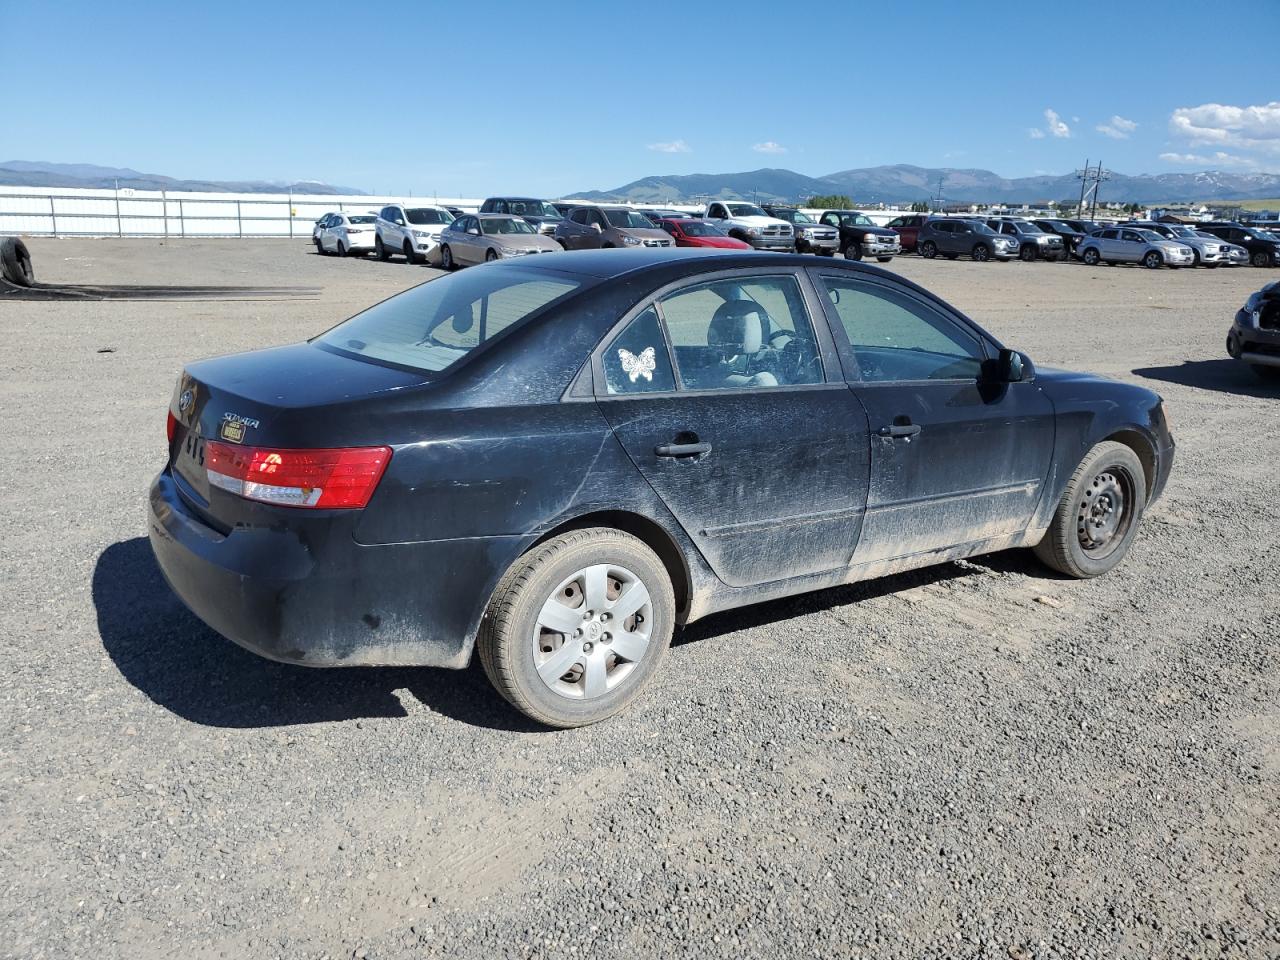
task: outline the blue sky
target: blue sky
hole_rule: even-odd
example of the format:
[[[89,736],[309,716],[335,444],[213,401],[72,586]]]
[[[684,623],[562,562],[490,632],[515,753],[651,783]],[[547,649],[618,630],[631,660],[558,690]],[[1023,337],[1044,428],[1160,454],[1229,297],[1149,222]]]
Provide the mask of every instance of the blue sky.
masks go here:
[[[1204,4],[1169,0],[1157,6],[1109,3],[1095,20],[1059,3],[885,3],[667,2],[274,3],[0,2],[6,76],[23,78],[16,115],[0,127],[0,158],[98,163],[184,178],[321,180],[376,192],[475,196],[510,190],[550,195],[617,186],[641,176],[786,167],[810,175],[888,163],[985,168],[1007,176],[1068,172],[1090,157],[1126,174],[1218,169],[1280,171],[1280,101],[1270,59],[1241,70],[1213,51],[1255,38],[1263,49],[1280,37],[1280,1],[1242,0],[1226,22]]]

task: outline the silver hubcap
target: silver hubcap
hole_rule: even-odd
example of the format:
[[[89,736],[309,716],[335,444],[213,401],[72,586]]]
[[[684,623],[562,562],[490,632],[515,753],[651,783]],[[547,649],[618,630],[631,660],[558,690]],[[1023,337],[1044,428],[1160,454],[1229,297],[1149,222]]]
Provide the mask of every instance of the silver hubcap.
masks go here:
[[[575,699],[595,699],[621,684],[645,655],[652,633],[652,604],[648,590],[636,574],[616,564],[598,564],[582,569],[563,581],[543,604],[534,629],[534,664],[541,681],[556,694]]]

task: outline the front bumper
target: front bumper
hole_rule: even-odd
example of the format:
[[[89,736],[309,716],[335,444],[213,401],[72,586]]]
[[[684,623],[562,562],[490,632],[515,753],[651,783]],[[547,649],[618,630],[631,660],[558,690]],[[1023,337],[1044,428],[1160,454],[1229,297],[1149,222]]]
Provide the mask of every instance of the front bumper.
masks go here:
[[[837,234],[817,237],[799,236],[795,237],[795,244],[798,250],[811,251],[835,251],[839,249],[839,239]]]
[[[754,249],[761,250],[791,251],[795,245],[795,239],[791,236],[748,236],[747,240]]]
[[[273,660],[310,666],[415,665],[460,668],[466,666],[486,601],[503,569],[520,550],[515,537],[479,538],[368,546],[357,543],[352,535],[355,511],[315,511],[313,517],[285,507],[290,520],[270,527],[238,526],[225,534],[207,525],[187,505],[167,467],[154,481],[148,497],[148,532],[154,554],[166,581],[188,608],[215,631],[250,651]]]
[[[901,244],[897,238],[891,239],[872,236],[866,236],[861,244],[863,254],[869,256],[889,256],[901,254]]]
[[[1181,266],[1189,266],[1194,264],[1195,260],[1193,254],[1189,253],[1184,254],[1170,251],[1165,253],[1165,260],[1168,265]]]

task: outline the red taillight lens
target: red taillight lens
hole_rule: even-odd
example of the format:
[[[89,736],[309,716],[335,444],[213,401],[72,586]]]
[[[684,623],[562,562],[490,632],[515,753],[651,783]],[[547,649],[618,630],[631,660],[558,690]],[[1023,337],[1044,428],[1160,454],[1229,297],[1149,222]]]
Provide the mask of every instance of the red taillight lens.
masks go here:
[[[316,508],[362,508],[367,505],[391,457],[392,450],[388,447],[308,449],[277,449],[241,446],[209,440],[205,448],[205,463],[211,484],[245,498],[280,505]]]
[[[168,442],[172,444],[175,434],[177,425],[177,421],[171,410],[167,415],[166,429]]]

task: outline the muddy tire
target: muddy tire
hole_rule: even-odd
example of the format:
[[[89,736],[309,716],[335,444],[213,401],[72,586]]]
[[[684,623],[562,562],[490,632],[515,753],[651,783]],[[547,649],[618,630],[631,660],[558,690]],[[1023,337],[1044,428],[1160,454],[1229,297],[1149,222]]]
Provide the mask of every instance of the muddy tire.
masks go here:
[[[1137,532],[1146,504],[1146,476],[1141,462],[1131,448],[1118,442],[1106,441],[1093,447],[1079,465],[1067,485],[1043,540],[1033,548],[1040,561],[1058,572],[1080,579],[1096,577],[1114,568],[1123,558]]]
[[[31,287],[34,283],[34,272],[29,252],[24,242],[17,237],[7,237],[0,241],[0,271],[5,279],[18,286]]]
[[[591,528],[563,534],[543,543],[518,560],[497,585],[476,641],[481,663],[492,684],[508,702],[536,722],[560,729],[600,722],[622,710],[638,697],[660,666],[670,643],[675,619],[675,600],[668,573],[659,558],[638,538],[610,528]]]

